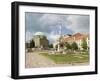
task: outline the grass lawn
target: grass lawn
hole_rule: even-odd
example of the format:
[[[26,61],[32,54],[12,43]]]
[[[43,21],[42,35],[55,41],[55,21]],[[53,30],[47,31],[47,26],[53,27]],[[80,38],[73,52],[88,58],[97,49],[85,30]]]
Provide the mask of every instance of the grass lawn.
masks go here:
[[[47,53],[39,53],[47,57],[48,58],[52,59],[55,63],[60,64],[69,63],[67,64],[74,63],[88,63],[89,61],[89,54],[88,53],[80,54],[73,54],[61,55],[62,54],[56,55],[50,55]]]

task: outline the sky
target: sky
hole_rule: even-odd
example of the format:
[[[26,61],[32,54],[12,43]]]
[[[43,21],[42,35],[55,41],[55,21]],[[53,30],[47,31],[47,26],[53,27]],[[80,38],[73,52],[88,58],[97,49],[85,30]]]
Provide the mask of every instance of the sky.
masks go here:
[[[26,37],[26,41],[27,41],[31,40],[36,32],[43,32],[47,38],[50,42],[54,42],[59,36],[61,34],[60,30],[62,30],[62,35],[70,34],[81,33],[89,33],[89,15],[85,15],[71,14],[59,14],[43,13],[29,12],[25,12],[25,23]]]

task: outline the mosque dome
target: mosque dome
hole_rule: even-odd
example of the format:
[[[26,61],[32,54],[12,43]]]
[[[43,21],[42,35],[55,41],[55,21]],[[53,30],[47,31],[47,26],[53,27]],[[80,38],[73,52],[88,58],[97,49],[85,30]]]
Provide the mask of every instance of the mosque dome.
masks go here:
[[[44,33],[42,32],[36,32],[35,35],[38,36],[36,35],[43,36],[44,36]]]

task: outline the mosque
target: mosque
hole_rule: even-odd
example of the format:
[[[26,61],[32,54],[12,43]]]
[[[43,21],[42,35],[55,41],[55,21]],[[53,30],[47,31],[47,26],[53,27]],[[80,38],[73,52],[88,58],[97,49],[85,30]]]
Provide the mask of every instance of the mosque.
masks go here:
[[[34,35],[33,40],[35,44],[35,47],[40,48],[46,48],[44,49],[48,48],[49,44],[49,42],[47,38],[43,32],[36,32]]]

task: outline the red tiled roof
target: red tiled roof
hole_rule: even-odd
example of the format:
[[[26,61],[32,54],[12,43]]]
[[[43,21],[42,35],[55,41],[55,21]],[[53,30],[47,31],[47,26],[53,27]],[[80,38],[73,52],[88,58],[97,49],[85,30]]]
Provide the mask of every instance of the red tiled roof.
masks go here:
[[[85,39],[89,38],[89,35],[85,35],[78,33],[77,33],[73,35],[68,37],[64,37],[63,40],[64,42],[69,41],[76,41]]]

